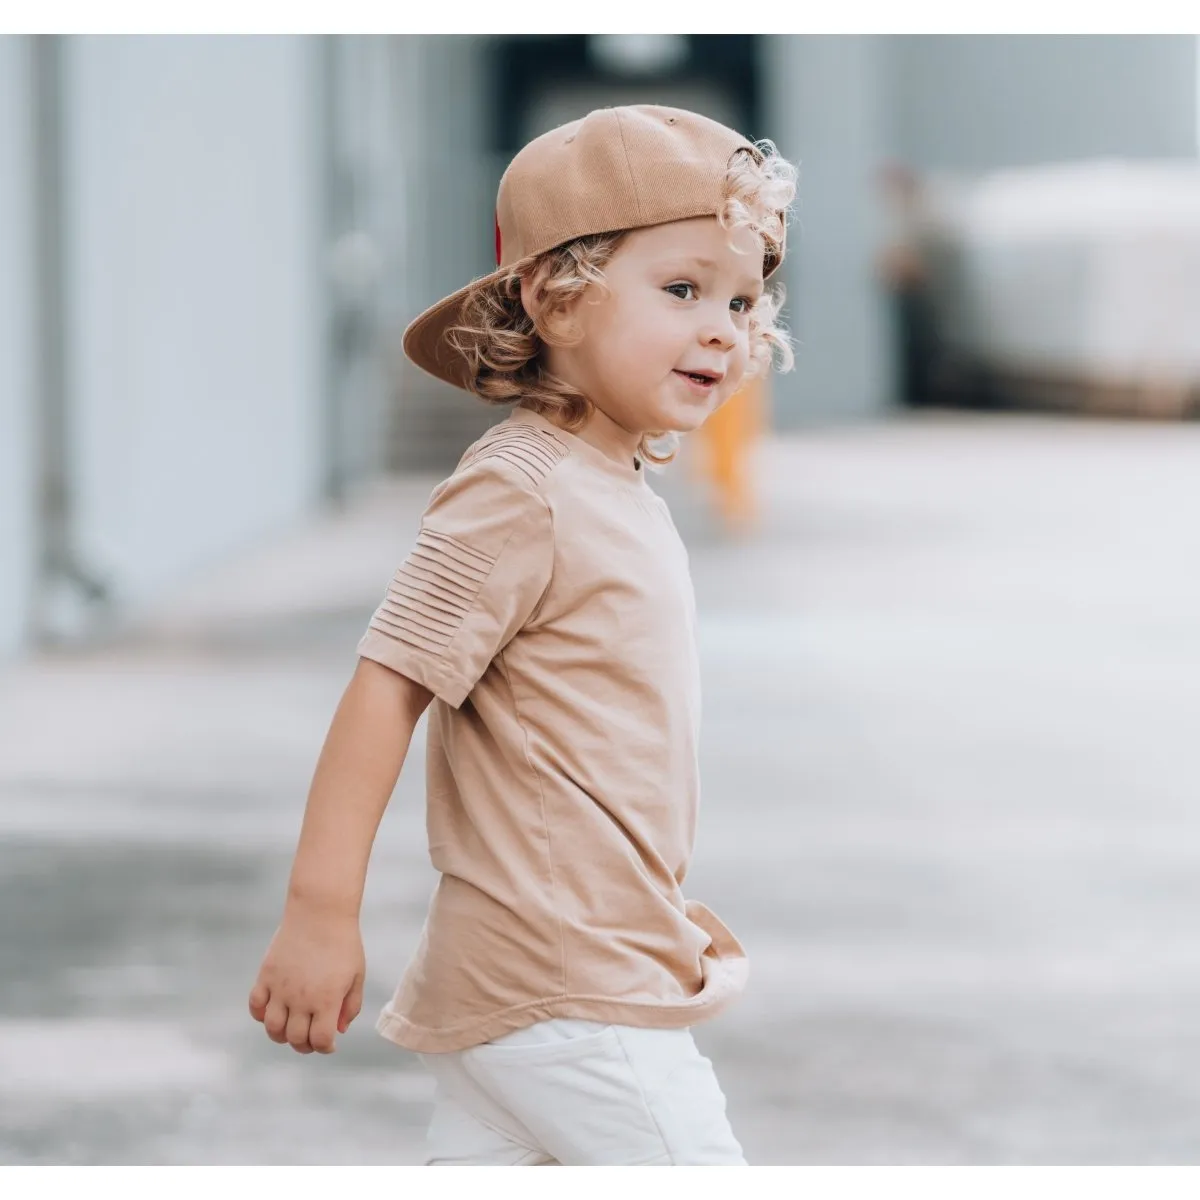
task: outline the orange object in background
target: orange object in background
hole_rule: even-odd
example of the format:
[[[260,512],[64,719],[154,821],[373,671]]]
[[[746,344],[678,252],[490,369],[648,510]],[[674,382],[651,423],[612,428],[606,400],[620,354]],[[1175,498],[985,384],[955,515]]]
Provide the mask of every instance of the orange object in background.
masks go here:
[[[747,532],[757,524],[759,513],[752,467],[753,452],[764,430],[766,419],[766,382],[760,377],[749,381],[707,419],[698,432],[702,452],[698,468],[711,484],[714,501],[726,528],[736,532]]]

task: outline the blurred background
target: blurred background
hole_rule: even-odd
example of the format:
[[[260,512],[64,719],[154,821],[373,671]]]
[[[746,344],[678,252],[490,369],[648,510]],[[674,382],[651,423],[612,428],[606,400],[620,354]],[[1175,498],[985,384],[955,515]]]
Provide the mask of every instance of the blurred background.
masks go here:
[[[370,1031],[416,942],[432,878],[425,851],[420,737],[378,840],[363,914],[370,973],[365,1012],[335,1056],[301,1058],[268,1042],[244,1002],[277,917],[307,784],[361,632],[413,538],[428,491],[499,413],[418,373],[398,349],[404,324],[429,304],[494,266],[494,192],[507,161],[532,136],[601,105],[647,101],[692,108],[777,145],[801,170],[784,279],[798,367],[730,403],[651,484],[668,497],[693,559],[705,680],[704,811],[690,891],[723,915],[751,952],[752,984],[742,1004],[695,1035],[717,1066],[752,1163],[1188,1162],[1200,1158],[1199,760],[1200,663],[1200,39],[1189,36],[455,36],[335,37],[0,37],[0,1087],[0,1162],[418,1162],[432,1095],[416,1061]]]

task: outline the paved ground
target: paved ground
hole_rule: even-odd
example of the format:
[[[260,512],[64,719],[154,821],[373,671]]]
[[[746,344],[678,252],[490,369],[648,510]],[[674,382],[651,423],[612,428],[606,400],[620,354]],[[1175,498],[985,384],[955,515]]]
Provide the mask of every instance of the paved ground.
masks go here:
[[[690,891],[721,913],[751,949],[752,987],[737,1009],[696,1033],[722,1075],[736,1127],[753,1163],[1148,1163],[1200,1161],[1200,521],[1200,427],[926,416],[891,424],[823,431],[772,443],[761,456],[768,519],[759,537],[740,543],[713,537],[681,470],[663,484],[690,544],[700,605],[706,690],[704,819]],[[370,972],[366,1014],[333,1058],[300,1057],[270,1043],[245,1013],[245,996],[277,914],[307,782],[361,630],[413,533],[429,479],[373,489],[347,513],[306,526],[268,550],[197,580],[137,633],[100,649],[30,662],[0,677],[0,1162],[415,1163],[430,1093],[417,1064],[369,1028],[412,949],[432,877],[423,852],[419,749],[410,761],[376,846],[364,917]]]

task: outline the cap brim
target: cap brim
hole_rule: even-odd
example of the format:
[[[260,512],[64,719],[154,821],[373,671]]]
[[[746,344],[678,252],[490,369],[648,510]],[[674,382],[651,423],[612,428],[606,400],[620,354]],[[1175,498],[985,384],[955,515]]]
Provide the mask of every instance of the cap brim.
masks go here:
[[[467,362],[445,339],[446,332],[460,322],[465,301],[475,292],[492,284],[506,274],[510,268],[503,268],[477,279],[427,309],[414,319],[403,332],[402,344],[404,353],[416,365],[431,376],[460,388],[469,390],[470,375]]]

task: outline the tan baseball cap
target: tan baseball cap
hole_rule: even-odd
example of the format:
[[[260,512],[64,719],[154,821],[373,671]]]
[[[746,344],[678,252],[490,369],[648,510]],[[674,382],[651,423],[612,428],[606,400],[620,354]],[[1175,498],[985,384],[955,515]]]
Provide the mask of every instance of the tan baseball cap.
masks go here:
[[[468,382],[467,363],[444,338],[446,331],[459,321],[464,301],[475,291],[488,286],[514,264],[583,236],[651,226],[677,220],[718,214],[723,204],[723,185],[728,165],[737,150],[759,151],[748,139],[714,120],[686,110],[652,105],[636,105],[598,109],[581,118],[551,130],[528,143],[512,160],[499,183],[496,210],[496,271],[478,279],[427,309],[408,326],[403,337],[404,352],[416,365],[437,378],[466,389]],[[764,279],[770,276],[784,259],[782,240],[764,259]]]

